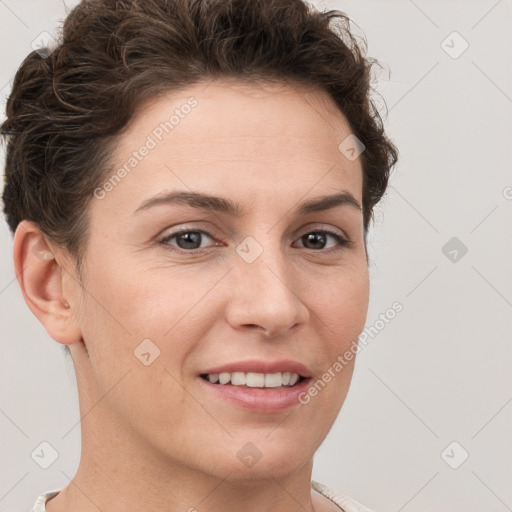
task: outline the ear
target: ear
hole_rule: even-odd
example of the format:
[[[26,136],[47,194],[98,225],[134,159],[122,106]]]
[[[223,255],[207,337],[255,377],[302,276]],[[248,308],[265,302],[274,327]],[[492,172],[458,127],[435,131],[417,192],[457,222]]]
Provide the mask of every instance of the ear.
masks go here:
[[[81,332],[74,314],[78,302],[80,285],[74,277],[75,272],[72,260],[61,251],[56,251],[34,223],[27,221],[22,221],[18,226],[14,236],[14,246],[13,253],[15,272],[26,303],[32,312],[42,324],[50,336],[59,343],[70,345],[82,340]]]

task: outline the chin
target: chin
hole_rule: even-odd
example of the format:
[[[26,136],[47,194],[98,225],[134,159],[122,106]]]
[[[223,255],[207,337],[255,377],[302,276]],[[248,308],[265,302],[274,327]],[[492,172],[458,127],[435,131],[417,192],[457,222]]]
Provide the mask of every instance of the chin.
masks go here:
[[[252,436],[244,436],[243,441],[233,440],[227,448],[229,455],[223,457],[226,473],[231,471],[229,479],[244,480],[266,480],[270,478],[283,479],[298,471],[313,458],[314,448],[309,449],[308,443],[301,442],[297,437],[288,435],[284,432],[275,431],[269,435],[270,429]],[[304,432],[302,438],[312,434]]]

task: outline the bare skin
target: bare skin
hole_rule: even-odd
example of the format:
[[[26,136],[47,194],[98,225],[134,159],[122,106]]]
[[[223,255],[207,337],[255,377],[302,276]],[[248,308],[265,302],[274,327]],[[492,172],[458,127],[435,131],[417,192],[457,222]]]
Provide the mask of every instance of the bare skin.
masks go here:
[[[370,294],[361,209],[347,202],[302,215],[297,208],[304,202],[344,192],[362,205],[362,168],[360,159],[346,159],[337,147],[352,131],[327,94],[298,84],[251,85],[226,80],[199,84],[159,97],[144,105],[119,139],[112,154],[112,170],[120,169],[136,152],[147,154],[111,188],[107,186],[89,203],[89,237],[84,254],[81,285],[71,255],[43,237],[35,225],[24,220],[16,232],[14,250],[16,271],[26,302],[54,340],[70,347],[77,377],[81,416],[82,454],[78,470],[71,483],[46,505],[49,512],[120,512],[219,511],[339,511],[333,503],[311,489],[312,457],[333,425],[348,392],[354,360],[341,371],[306,405],[299,402],[281,412],[254,412],[209,392],[199,374],[209,368],[247,359],[299,361],[311,371],[311,383],[321,378],[364,328]],[[240,216],[167,201],[136,211],[146,200],[173,191],[197,192],[231,200],[244,209]],[[158,141],[156,128],[192,97],[197,103]],[[250,264],[235,249],[250,236],[263,250]],[[144,339],[160,353],[148,366],[133,354]],[[262,456],[249,468],[236,453],[250,441]],[[183,245],[183,238],[170,236],[186,229],[199,248]],[[148,151],[139,150],[151,136],[157,144]],[[321,232],[315,246],[303,235]],[[350,241],[346,247],[326,229]]]

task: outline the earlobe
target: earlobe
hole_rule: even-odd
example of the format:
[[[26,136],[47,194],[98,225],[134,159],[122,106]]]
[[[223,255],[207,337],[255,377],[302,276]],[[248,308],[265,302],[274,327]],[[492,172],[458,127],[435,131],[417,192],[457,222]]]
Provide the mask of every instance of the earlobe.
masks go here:
[[[72,296],[66,296],[63,285],[66,273],[73,272],[72,268],[66,269],[64,264],[68,261],[62,256],[59,262],[55,249],[33,222],[23,221],[18,226],[14,238],[13,258],[16,276],[26,302],[29,308],[42,324],[53,339],[62,344],[71,344],[81,340],[81,333],[75,317],[72,304],[77,303]],[[67,294],[76,295],[79,286],[73,286],[71,290],[66,289]],[[71,276],[67,276],[67,281],[72,280]]]

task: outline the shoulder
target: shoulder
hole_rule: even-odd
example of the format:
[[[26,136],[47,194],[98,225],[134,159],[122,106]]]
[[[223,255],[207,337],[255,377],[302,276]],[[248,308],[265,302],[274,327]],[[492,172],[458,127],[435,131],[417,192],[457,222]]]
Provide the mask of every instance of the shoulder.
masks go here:
[[[312,480],[312,488],[324,496],[329,499],[341,508],[345,512],[373,512],[371,510],[360,503],[354,499],[338,491],[318,482]]]

